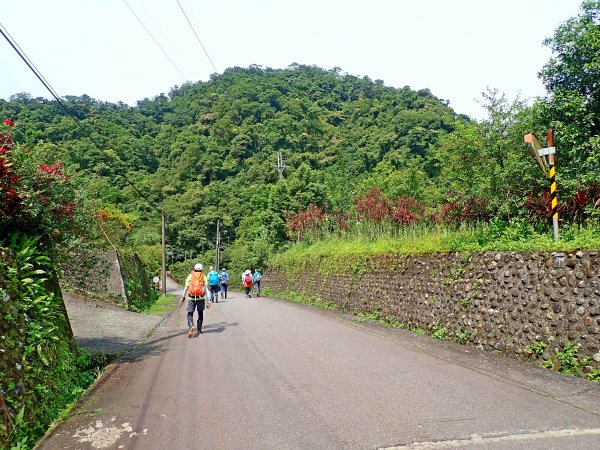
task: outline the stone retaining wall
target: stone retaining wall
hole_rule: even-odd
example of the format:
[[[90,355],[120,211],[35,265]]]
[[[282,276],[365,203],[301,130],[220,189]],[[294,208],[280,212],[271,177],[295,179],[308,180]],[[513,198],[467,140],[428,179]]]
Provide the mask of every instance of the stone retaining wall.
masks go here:
[[[573,253],[538,253],[492,252],[476,254],[459,253],[415,255],[387,255],[372,257],[361,265],[355,265],[354,274],[320,275],[318,270],[304,273],[292,273],[283,269],[270,269],[264,275],[264,286],[275,292],[295,292],[318,297],[337,304],[347,311],[379,312],[382,318],[389,316],[408,326],[430,329],[444,327],[451,332],[467,333],[469,342],[480,347],[521,354],[527,353],[526,346],[533,342],[545,342],[551,347],[563,347],[566,342],[581,343],[580,355],[600,357],[600,252],[579,252]]]

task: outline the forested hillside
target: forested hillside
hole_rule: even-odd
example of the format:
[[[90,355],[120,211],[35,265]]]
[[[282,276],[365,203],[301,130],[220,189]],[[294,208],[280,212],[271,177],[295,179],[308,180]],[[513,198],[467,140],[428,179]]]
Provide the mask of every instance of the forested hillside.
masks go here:
[[[342,210],[349,209],[355,195],[377,185],[380,177],[393,177],[403,182],[393,188],[395,194],[412,195],[427,188],[428,181],[437,177],[439,172],[430,155],[441,140],[455,129],[457,120],[468,123],[428,90],[394,89],[377,82],[314,67],[295,65],[285,70],[274,70],[257,67],[231,69],[207,82],[182,86],[165,95],[139,102],[137,107],[105,103],[86,97],[67,97],[66,103],[108,153],[111,160],[97,150],[54,101],[34,99],[22,94],[0,103],[0,115],[16,119],[15,141],[44,153],[47,162],[64,162],[66,172],[72,174],[98,210],[108,210],[114,215],[120,214],[134,226],[126,239],[130,245],[157,245],[160,240],[160,219],[147,201],[166,211],[169,222],[168,240],[175,257],[180,259],[185,252],[197,254],[213,248],[217,219],[221,219],[224,242],[230,244],[240,237],[243,241],[238,250],[263,256],[286,240],[285,215],[307,207],[312,203]],[[128,177],[145,196],[141,199],[115,170],[115,166],[123,168]],[[282,181],[275,167],[278,150],[282,152],[286,168]]]
[[[428,90],[387,87],[383,81],[352,76],[335,67],[330,70],[295,64],[281,71],[257,66],[229,69],[206,82],[190,83],[132,106],[104,102],[87,97],[66,97],[64,102],[104,150],[99,151],[56,102],[19,93],[8,101],[0,100],[0,116],[14,121],[14,142],[34,150],[29,157],[34,161],[62,164],[90,209],[118,243],[152,255],[160,241],[160,210],[167,212],[170,262],[201,254],[207,263],[214,255],[216,223],[220,219],[225,264],[234,261],[241,265],[264,264],[268,256],[283,245],[302,238],[309,231],[344,233],[353,224],[369,222],[376,227],[439,226],[457,227],[463,224],[494,223],[503,229],[517,223],[545,228],[548,223],[548,181],[523,141],[523,135],[533,131],[541,140],[548,128],[555,129],[561,221],[579,225],[598,220],[600,202],[598,146],[598,1],[584,2],[581,15],[564,23],[546,43],[556,54],[540,72],[549,94],[530,106],[520,99],[510,100],[494,89],[481,96],[489,117],[479,123],[457,113]],[[285,167],[282,179],[276,170],[277,152],[282,152]]]

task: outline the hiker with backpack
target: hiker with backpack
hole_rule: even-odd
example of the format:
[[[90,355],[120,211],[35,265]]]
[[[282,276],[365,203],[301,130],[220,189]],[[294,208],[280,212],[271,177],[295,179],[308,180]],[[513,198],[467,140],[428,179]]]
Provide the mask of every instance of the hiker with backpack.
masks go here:
[[[229,275],[225,268],[222,268],[222,271],[220,275],[221,295],[222,300],[223,298],[227,299],[227,295],[229,279]]]
[[[220,280],[219,273],[214,270],[212,265],[209,270],[208,277],[208,281],[210,288],[211,296],[214,302],[218,302],[218,295],[220,288],[219,284]]]
[[[262,277],[262,274],[258,268],[256,268],[255,271],[252,276],[252,280],[254,285],[256,289],[257,297],[260,297],[261,290],[260,286]]]
[[[251,290],[253,285],[251,271],[247,270],[243,273],[242,278],[242,286],[244,287],[246,295],[247,298],[251,298]]]
[[[207,288],[208,284],[208,280],[206,276],[203,272],[203,268],[202,264],[198,263],[194,265],[194,270],[190,273],[186,279],[184,292],[181,301],[181,305],[185,301],[186,295],[188,296],[187,319],[189,329],[188,334],[188,338],[193,337],[196,330],[197,330],[196,336],[203,333],[202,329],[203,317],[203,312],[205,308],[205,301],[207,297],[210,302],[210,296]],[[193,316],[196,308],[198,312],[197,329],[193,325]]]

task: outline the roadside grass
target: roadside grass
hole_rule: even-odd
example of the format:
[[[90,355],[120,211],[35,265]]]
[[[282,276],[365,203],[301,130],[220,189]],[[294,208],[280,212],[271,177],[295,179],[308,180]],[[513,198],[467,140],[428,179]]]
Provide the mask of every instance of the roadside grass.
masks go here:
[[[155,315],[163,315],[177,308],[175,301],[176,300],[176,296],[169,294],[161,294],[157,300],[157,301],[153,303],[143,310],[139,311],[144,314]]]
[[[500,230],[490,225],[480,225],[456,229],[442,228],[420,228],[371,239],[365,235],[350,235],[339,237],[329,235],[320,240],[309,240],[292,245],[287,251],[271,256],[269,267],[280,267],[290,271],[317,268],[324,274],[332,274],[351,269],[358,257],[362,258],[386,254],[409,254],[461,252],[512,251],[528,252],[533,251],[572,251],[580,249],[600,249],[600,228],[596,227],[580,228],[573,226],[562,227],[560,241],[554,242],[551,233],[537,231],[528,225],[522,223],[517,226]]]
[[[59,423],[71,417],[74,413],[74,407],[79,400],[101,375],[109,364],[124,354],[122,352],[106,353],[91,353],[79,347],[79,355],[76,359],[74,365],[78,371],[78,376],[71,388],[72,397],[69,397],[69,402],[61,409],[57,411],[46,432],[47,433],[54,429]],[[11,448],[11,450],[26,449],[33,448],[30,444],[32,437],[26,437]]]
[[[295,292],[286,292],[274,294],[271,292],[269,292],[270,295],[280,299],[286,300],[298,303],[302,303],[318,307],[318,308],[330,310],[340,310],[339,306],[335,303],[326,301],[318,297],[314,296],[310,296],[303,294]]]

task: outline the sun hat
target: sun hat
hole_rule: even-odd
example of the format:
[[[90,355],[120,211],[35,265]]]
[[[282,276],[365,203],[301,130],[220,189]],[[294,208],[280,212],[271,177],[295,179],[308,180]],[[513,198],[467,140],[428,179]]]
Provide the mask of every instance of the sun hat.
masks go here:
[[[203,269],[203,265],[201,263],[197,263],[196,265],[195,263],[194,270],[197,271],[202,271]]]

